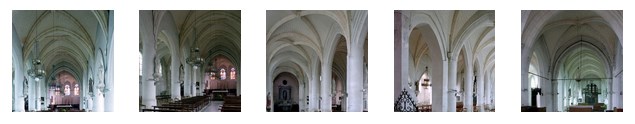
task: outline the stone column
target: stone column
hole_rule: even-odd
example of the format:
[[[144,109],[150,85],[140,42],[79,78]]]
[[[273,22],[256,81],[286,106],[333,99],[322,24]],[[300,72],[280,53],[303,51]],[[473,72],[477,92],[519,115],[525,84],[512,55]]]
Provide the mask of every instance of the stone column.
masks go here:
[[[241,80],[239,68],[236,68],[236,81],[237,89],[236,93],[238,97],[239,96],[241,95],[241,82],[240,78]]]
[[[171,85],[171,99],[174,101],[180,100],[181,99],[180,88],[179,76],[180,72],[180,63],[179,58],[181,58],[182,57],[177,56],[181,54],[172,54],[171,61],[171,66],[170,71],[171,69],[170,77],[171,81],[169,82],[173,83]]]
[[[298,88],[299,98],[298,100],[299,110],[300,111],[304,110],[304,108],[306,104],[302,104],[307,102],[304,101],[307,99],[303,97],[307,94],[304,93],[305,91],[304,87],[306,82],[304,81],[306,80],[298,80],[298,84],[299,84]]]
[[[483,102],[484,104],[484,77],[482,76],[478,76],[477,79],[477,105],[476,105],[481,112],[484,111]],[[483,74],[482,70],[478,75],[483,75]]]
[[[41,85],[43,85],[39,82],[44,82],[44,79],[36,79],[35,84],[35,109],[36,111],[40,111],[41,109],[41,103],[40,105],[41,101],[40,99],[41,93]]]
[[[449,81],[448,82],[448,102],[447,107],[448,107],[447,111],[450,112],[456,112],[456,96],[455,94],[457,93],[458,89],[456,89],[457,79],[457,60],[453,59],[450,59],[449,64],[449,72],[448,77]],[[450,55],[452,54],[447,54]]]
[[[104,94],[103,94],[105,86],[104,77],[103,66],[101,66],[97,69],[99,70],[96,72],[98,76],[97,78],[97,82],[98,82],[96,86],[95,95],[96,100],[95,101],[95,112],[103,112],[104,110]]]
[[[552,95],[551,95],[553,92],[552,88],[551,81],[545,78],[539,77],[541,83],[541,87],[543,94],[542,96],[541,94],[541,101],[540,99],[541,105],[541,107],[546,107],[547,111],[553,111],[552,102]],[[485,96],[487,96],[489,91],[488,89],[485,89]],[[485,87],[489,87],[488,86],[490,82],[484,82],[486,83]],[[550,73],[546,73],[545,75],[551,75]],[[487,105],[486,103],[485,105]]]
[[[351,44],[350,49],[348,55],[348,62],[350,62],[349,67],[346,69],[351,72],[347,76],[350,82],[347,83],[348,105],[347,112],[363,112],[363,80],[364,82],[363,75],[363,58],[364,52],[363,45],[360,45],[360,43],[365,41],[357,41],[357,44]],[[356,39],[359,40],[365,40],[363,39]]]
[[[474,74],[471,64],[468,64],[467,68],[466,66],[465,89],[465,94],[467,94],[463,97],[465,97],[464,103],[466,104],[464,106],[467,110],[467,112],[473,112],[473,85],[474,78],[473,80]],[[482,75],[477,75],[477,77],[482,77]]]
[[[347,107],[348,106],[347,101],[348,97],[347,82],[345,81],[341,82],[343,83],[342,88],[342,92],[341,90],[342,94],[341,105],[341,110],[339,111],[344,111],[348,110]]]
[[[317,112],[319,108],[318,106],[319,96],[319,76],[318,71],[314,71],[317,70],[317,67],[315,67],[314,70],[311,75],[312,76],[310,84],[309,106],[309,111],[313,112]]]
[[[192,69],[191,65],[190,65],[186,63],[185,65],[184,63],[184,96],[186,97],[190,97],[192,96],[191,91],[191,81],[192,83],[191,75],[192,77],[191,71]]]
[[[431,88],[434,89],[442,89],[440,90],[432,90],[432,111],[437,112],[447,112],[449,104],[448,100],[450,96],[454,96],[454,94],[449,92],[449,75],[448,75],[450,71],[449,69],[450,64],[449,59],[444,59],[442,62],[442,74],[428,73],[430,74]],[[441,76],[442,80],[443,81],[439,82],[442,86],[434,85],[437,80],[434,80],[439,76]],[[441,94],[439,95],[434,95],[436,94]]]
[[[197,74],[198,76],[198,68],[200,67],[196,66],[192,66],[193,73],[192,71],[191,75],[192,73],[192,79],[190,87],[191,88],[191,92],[192,96],[197,96],[199,95],[196,88],[197,87],[196,84],[197,80],[198,82],[197,76],[198,78]]]
[[[491,103],[490,98],[491,100],[491,82],[492,84],[490,77],[485,75],[482,76],[484,76],[485,84],[484,90],[485,90],[484,102],[483,105],[486,106],[487,109],[492,109],[490,108]]]
[[[364,68],[364,72],[363,79],[364,77],[363,86],[363,107],[364,105],[363,109],[364,111],[368,111],[368,72],[367,68],[368,69],[366,64],[368,63],[365,63],[363,67]]]
[[[35,110],[36,101],[35,96],[36,98],[35,93],[35,86],[36,82],[32,76],[29,76],[29,83],[28,90],[29,88],[28,95],[29,93],[28,98],[28,111],[35,111],[36,109]]]
[[[332,107],[331,100],[331,92],[332,68],[332,61],[327,60],[329,59],[324,59],[327,61],[325,62],[323,62],[321,68],[322,68],[321,73],[322,71],[321,80],[321,105],[321,112],[331,112],[331,105]]]
[[[273,105],[274,101],[272,96],[273,94],[273,79],[272,75],[273,75],[271,71],[270,72],[269,62],[267,62],[267,66],[266,81],[266,102],[265,105],[267,106],[265,107],[271,109],[268,111],[273,112]]]
[[[15,25],[12,25],[12,36],[13,34],[12,46],[13,50],[12,51],[12,59],[14,71],[13,79],[14,91],[13,98],[14,96],[13,110],[16,112],[24,112],[24,105],[25,103],[24,99],[26,95],[24,89],[25,91],[24,87],[28,87],[24,85],[25,79],[24,80],[25,74],[25,67],[23,66],[22,49],[21,41],[16,31]]]
[[[152,11],[140,11],[140,27],[144,28],[140,30],[140,34],[142,38],[143,51],[142,52],[142,71],[143,69],[142,80],[143,93],[142,96],[142,104],[146,106],[146,108],[152,108],[157,105],[156,100],[156,91],[155,80],[153,76],[154,71],[154,60],[156,52],[155,48],[156,44],[156,39],[154,36],[154,28],[153,30],[154,22],[154,16]],[[98,91],[94,90],[96,96],[100,95]]]
[[[407,71],[408,67],[407,68],[408,64],[407,58],[409,54],[407,42],[402,41],[402,15],[401,11],[395,9],[394,14],[394,48],[395,46],[394,53],[394,67],[395,71],[394,76],[394,101],[396,102],[403,88],[402,83],[407,77],[406,75],[408,75]]]
[[[525,52],[527,53],[522,53],[521,63],[521,106],[531,106],[531,91],[528,80],[529,64],[531,63],[529,63],[531,55],[528,55],[532,53]],[[522,44],[521,51],[524,52],[528,49],[525,48],[528,47],[524,44]]]
[[[105,98],[105,110],[103,111],[109,112],[113,112],[114,110],[114,66],[114,48],[113,39],[114,19],[114,14],[111,14],[115,11],[110,10],[108,16],[109,14],[108,23],[108,33],[107,40],[112,43],[110,43],[108,47],[107,62],[106,67],[110,68],[109,69],[106,73],[106,87],[104,92],[106,97]]]
[[[86,99],[87,106],[86,104],[87,108],[86,106],[87,110],[85,111],[89,112],[92,112],[94,109],[94,104],[93,106],[94,102],[93,103],[94,94],[90,92],[89,91],[88,96],[85,97],[88,97],[84,99]],[[95,92],[97,91],[92,91]]]

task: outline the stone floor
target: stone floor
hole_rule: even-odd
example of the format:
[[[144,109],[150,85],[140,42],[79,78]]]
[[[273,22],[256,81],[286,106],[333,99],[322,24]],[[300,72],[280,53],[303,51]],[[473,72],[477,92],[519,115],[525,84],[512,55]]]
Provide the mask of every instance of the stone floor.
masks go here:
[[[219,107],[219,106],[223,104],[223,101],[211,101],[208,105],[203,108],[201,112],[220,112]]]

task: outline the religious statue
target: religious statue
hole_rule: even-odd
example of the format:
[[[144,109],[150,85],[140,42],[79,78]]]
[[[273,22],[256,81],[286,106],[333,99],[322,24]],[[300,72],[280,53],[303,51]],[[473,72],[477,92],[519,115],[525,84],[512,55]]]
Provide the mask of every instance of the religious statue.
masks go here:
[[[100,66],[98,69],[98,81],[99,79],[97,86],[97,91],[95,95],[103,95],[104,89],[105,91],[104,77],[103,66]]]
[[[27,97],[28,93],[29,85],[28,84],[28,80],[24,79],[23,84],[23,95],[22,95],[25,99]]]
[[[160,58],[155,56],[154,61],[154,80],[157,81],[159,81],[161,76],[162,76],[161,71],[161,67]],[[155,83],[156,86],[156,82]]]
[[[93,93],[89,93],[89,94],[90,95],[85,98],[86,102],[85,100],[86,104],[86,110],[89,112],[91,112],[93,108],[93,101],[91,96],[93,96]]]

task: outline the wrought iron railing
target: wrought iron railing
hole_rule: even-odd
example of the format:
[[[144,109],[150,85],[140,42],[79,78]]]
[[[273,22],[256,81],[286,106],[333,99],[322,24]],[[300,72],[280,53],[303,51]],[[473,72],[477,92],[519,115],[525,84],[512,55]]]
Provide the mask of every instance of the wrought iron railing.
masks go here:
[[[394,110],[396,112],[418,112],[418,109],[415,102],[411,97],[406,89],[404,88],[399,96],[397,101],[395,101]]]

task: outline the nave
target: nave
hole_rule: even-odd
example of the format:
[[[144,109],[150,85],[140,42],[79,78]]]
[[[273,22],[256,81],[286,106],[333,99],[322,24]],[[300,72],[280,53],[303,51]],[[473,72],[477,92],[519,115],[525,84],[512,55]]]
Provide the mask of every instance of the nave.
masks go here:
[[[109,10],[13,10],[12,31],[13,35],[12,48],[12,94],[13,112],[112,112],[114,102],[113,63],[113,22],[114,12]]]
[[[240,70],[241,16],[239,10],[224,10],[220,11],[200,10],[143,10],[139,12],[140,19],[139,62],[140,67],[139,74],[139,111],[146,112],[213,112],[217,111],[230,112],[240,112],[240,92]]]
[[[622,18],[623,12],[619,10],[568,11],[522,11],[522,21],[521,96],[521,111],[527,112],[623,112],[623,84],[622,73],[623,69],[622,60],[623,53],[622,44]]]

